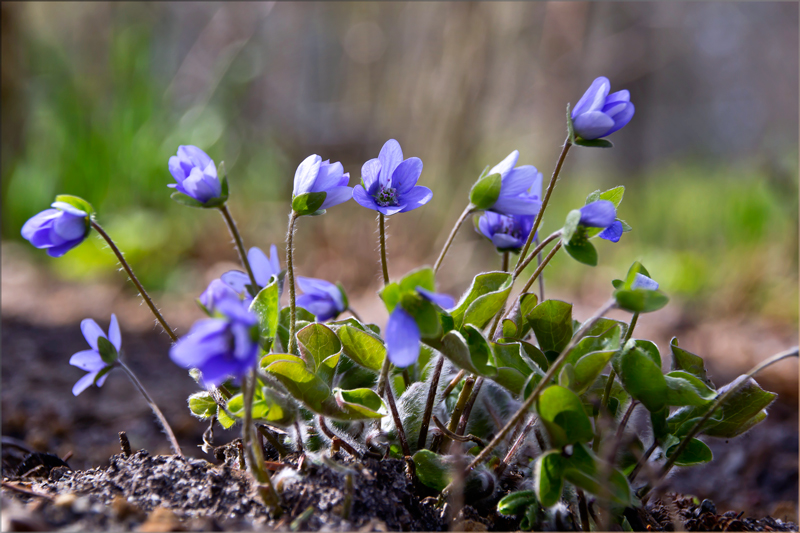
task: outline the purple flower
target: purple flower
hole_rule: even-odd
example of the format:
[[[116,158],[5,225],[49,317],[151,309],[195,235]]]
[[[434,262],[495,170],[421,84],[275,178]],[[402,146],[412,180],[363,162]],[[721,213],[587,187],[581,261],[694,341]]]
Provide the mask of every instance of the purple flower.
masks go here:
[[[248,252],[247,256],[257,284],[262,288],[269,284],[269,280],[274,276],[278,276],[281,272],[277,248],[273,243],[270,248],[270,254],[269,258],[260,248],[252,247]],[[232,289],[246,298],[250,297],[245,287],[251,284],[249,276],[246,273],[236,270],[225,272],[221,277],[221,280]],[[279,295],[283,292],[281,285]]]
[[[107,336],[96,322],[91,319],[84,319],[81,323],[81,330],[86,340],[92,349],[78,352],[71,356],[69,364],[89,372],[76,382],[72,390],[73,395],[77,396],[93,383],[98,387],[102,386],[108,375],[107,371],[97,378],[102,371],[113,364],[105,362],[102,357],[100,350],[105,348],[98,346],[100,337],[109,342],[116,351],[115,358],[121,348],[121,337],[120,330],[116,316],[112,314]]]
[[[178,184],[169,184],[168,187],[174,188],[180,192],[203,204],[222,196],[222,185],[217,175],[217,170],[213,161],[204,151],[197,147],[189,145],[190,146],[180,146],[176,155],[169,158],[169,170]]]
[[[218,303],[224,300],[230,300],[241,301],[241,294],[234,290],[231,286],[220,279],[214,279],[209,285],[206,290],[202,293],[198,299],[201,305],[210,313],[214,311]]]
[[[476,228],[477,231],[492,241],[495,247],[501,252],[510,251],[518,252],[524,245],[532,229],[535,217],[532,215],[503,215],[492,212],[486,212],[481,215],[478,221]]]
[[[590,227],[603,228],[603,231],[597,236],[612,242],[618,242],[623,232],[623,227],[621,222],[616,219],[616,208],[613,203],[607,200],[597,200],[586,205],[580,208],[581,216],[579,224],[585,227]]]
[[[332,163],[328,160],[322,161],[321,156],[315,154],[307,157],[297,168],[294,179],[293,198],[303,194],[324,192],[327,196],[319,209],[323,210],[347,201],[353,197],[353,188],[348,186],[350,175],[343,172],[343,167],[340,162]]]
[[[575,106],[571,113],[574,131],[576,135],[586,140],[592,140],[610,135],[625,126],[631,119],[635,111],[634,106],[630,101],[630,94],[628,90],[624,90],[609,94],[610,86],[609,80],[604,77],[597,77]]]
[[[418,359],[420,350],[419,345],[421,337],[420,331],[413,317],[398,304],[390,315],[387,322],[385,335],[386,339],[387,355],[391,363],[398,367],[403,368],[415,363]],[[430,291],[418,286],[416,290],[420,296],[446,310],[455,307],[455,301],[451,296]]]
[[[418,285],[415,290],[425,299],[437,305],[445,310],[453,308],[455,305],[455,300],[449,295],[441,293],[436,293],[425,289]]]
[[[519,152],[515,150],[500,163],[491,169],[486,175],[500,174],[502,179],[499,197],[492,207],[487,210],[506,215],[536,215],[541,207],[542,174],[533,165],[523,165],[514,169],[519,157]]]
[[[257,320],[256,316],[245,308],[242,302],[237,302],[230,299],[224,299],[216,303],[215,310],[221,317],[200,320],[195,323],[188,334],[177,341],[170,350],[170,358],[178,365],[184,368],[197,368],[202,374],[203,381],[206,386],[217,386],[230,377],[238,381],[256,365],[259,352]]]
[[[421,159],[414,157],[404,160],[402,150],[398,142],[391,138],[383,146],[378,158],[367,161],[362,167],[362,183],[354,188],[353,197],[355,201],[364,207],[375,210],[387,216],[397,213],[411,211],[428,203],[432,197],[432,193],[429,188],[416,185],[421,173],[423,165]]]
[[[652,279],[640,273],[636,273],[630,290],[642,289],[647,290],[656,290],[660,287],[658,283]]]
[[[60,257],[68,251],[78,245],[88,236],[90,228],[88,214],[65,202],[54,202],[52,205],[53,209],[48,209],[39,213],[28,220],[23,226],[21,232],[22,236],[38,249],[46,249],[48,254],[53,257]]]
[[[337,285],[324,280],[297,276],[297,286],[305,293],[298,297],[296,301],[297,306],[304,308],[315,315],[317,322],[323,322],[335,318],[347,309],[347,302],[342,292]]]

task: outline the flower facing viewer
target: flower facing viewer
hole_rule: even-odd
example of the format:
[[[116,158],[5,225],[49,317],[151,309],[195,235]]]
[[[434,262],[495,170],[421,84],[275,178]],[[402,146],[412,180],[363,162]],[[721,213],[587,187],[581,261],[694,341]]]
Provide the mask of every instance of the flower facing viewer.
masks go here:
[[[476,226],[476,230],[491,241],[500,252],[518,252],[525,244],[532,229],[535,217],[531,215],[503,215],[487,211],[480,216]]]
[[[432,191],[426,187],[416,185],[423,167],[422,161],[418,158],[414,157],[404,160],[402,150],[397,140],[391,139],[383,145],[378,158],[367,161],[362,167],[362,183],[354,188],[353,197],[355,201],[364,207],[375,210],[387,216],[397,213],[411,211],[428,203],[432,197]]]
[[[297,284],[304,294],[300,295],[297,299],[297,306],[304,308],[315,315],[317,321],[322,322],[335,318],[347,309],[347,303],[344,295],[338,286],[325,280],[303,277],[297,277]]]
[[[46,250],[51,257],[59,257],[78,245],[88,236],[90,228],[87,213],[65,202],[53,202],[52,208],[41,212],[29,219],[23,226],[21,232],[22,236],[37,248]]]
[[[101,387],[108,376],[108,372],[116,360],[121,346],[121,337],[120,330],[116,316],[112,314],[107,336],[96,322],[91,319],[84,319],[81,323],[81,329],[84,336],[91,349],[78,352],[70,358],[69,364],[80,368],[88,373],[76,382],[71,392],[76,396],[94,383],[97,387]]]
[[[203,204],[222,197],[222,185],[218,177],[216,166],[213,161],[204,151],[197,147],[189,145],[190,146],[180,146],[176,155],[169,158],[169,170],[177,183],[167,185]]]
[[[597,77],[572,110],[571,115],[574,131],[576,135],[586,140],[592,140],[608,136],[625,126],[631,119],[635,111],[634,105],[630,101],[630,94],[628,90],[624,90],[609,94],[610,88],[610,81],[605,77]]]

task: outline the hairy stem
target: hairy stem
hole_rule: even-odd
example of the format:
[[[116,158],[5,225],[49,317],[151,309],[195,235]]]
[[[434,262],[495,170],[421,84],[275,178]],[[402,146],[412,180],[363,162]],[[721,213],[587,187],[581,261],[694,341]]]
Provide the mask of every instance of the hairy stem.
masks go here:
[[[421,424],[417,447],[420,451],[425,448],[428,430],[435,401],[438,384],[440,379],[444,361],[444,356],[440,354],[438,358],[433,372],[426,402],[425,410]]]
[[[460,393],[450,419],[448,426],[448,430],[451,432],[456,432],[461,416],[464,411],[473,389],[475,382],[475,376],[468,376]],[[447,453],[449,449],[450,439],[444,438],[440,446],[440,449]]]
[[[130,368],[120,360],[116,361],[145,399],[151,408],[167,436],[173,450],[178,456],[183,456],[182,452],[172,429],[165,417],[154,401],[150,396],[144,387]]]
[[[381,213],[379,213],[379,239],[382,271],[384,286],[389,283],[388,263],[387,259],[386,246],[385,216]]]
[[[242,263],[250,279],[251,284],[254,288],[258,287],[250,264],[247,255],[242,239],[234,220],[230,213],[226,204],[223,204],[219,209],[228,227],[230,233],[233,238]]]
[[[471,204],[469,204],[459,217],[449,235],[433,267],[434,273],[436,273],[441,265],[458,231],[461,226],[468,216],[474,212],[475,212],[475,207]]]
[[[530,420],[520,433],[515,441],[503,459],[498,465],[495,470],[496,475],[500,478],[506,469],[511,463],[518,452],[520,447],[524,441],[527,434],[533,427],[537,419],[537,416],[531,416]]]
[[[260,440],[253,431],[255,427],[252,419],[252,406],[255,388],[258,381],[257,370],[253,369],[251,375],[243,379],[244,412],[243,421],[243,433],[242,438],[246,462],[249,470],[256,482],[258,492],[264,504],[275,512],[280,513],[279,497],[271,481],[270,477],[264,468],[264,459]]]
[[[122,253],[110,237],[96,221],[92,219],[90,222],[92,226],[103,238],[108,244],[133,283],[137,288],[140,294],[154,315],[164,331],[168,334],[174,343],[179,339],[155,305],[149,295],[135,275],[132,269],[125,259]]]
[[[289,289],[290,319],[289,338],[289,345],[287,351],[291,354],[296,354],[297,350],[296,329],[296,293],[293,263],[293,239],[295,227],[295,223],[298,216],[296,212],[292,211],[289,221],[286,239],[287,267],[287,274]]]

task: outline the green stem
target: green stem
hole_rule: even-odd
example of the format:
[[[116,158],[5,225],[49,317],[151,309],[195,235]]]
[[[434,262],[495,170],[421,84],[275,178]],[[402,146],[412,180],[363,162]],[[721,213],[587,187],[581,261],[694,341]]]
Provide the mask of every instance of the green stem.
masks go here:
[[[272,483],[269,475],[264,469],[264,459],[261,444],[253,431],[254,427],[252,416],[252,406],[255,388],[258,382],[257,372],[254,368],[251,374],[243,379],[244,408],[243,425],[243,434],[242,438],[246,462],[251,474],[257,483],[257,490],[264,504],[278,514],[280,511],[280,499]]]
[[[538,213],[531,232],[528,237],[527,241],[519,257],[515,272],[521,271],[520,266],[525,259],[533,239],[537,232],[541,223],[542,218],[550,199],[550,197],[554,189],[566,157],[569,150],[572,145],[568,136],[564,144],[544,197],[541,208]]]
[[[458,231],[460,227],[470,214],[471,214],[475,211],[475,207],[471,204],[469,204],[459,217],[449,235],[433,267],[434,273],[436,273],[441,265]]]
[[[551,381],[563,365],[570,353],[587,332],[606,312],[615,307],[616,301],[612,299],[605,304],[577,331],[563,351],[551,365],[546,373],[528,398],[502,429],[497,434],[494,438],[467,467],[467,471],[471,470],[486,460],[494,449],[502,442],[510,431],[519,424],[536,401],[545,388],[551,385]],[[444,489],[443,495],[452,489],[452,483]]]
[[[168,334],[174,343],[179,339],[155,305],[149,295],[135,275],[132,269],[125,259],[122,253],[111,238],[95,220],[91,219],[90,222],[92,226],[103,238],[107,243],[128,275],[130,279],[137,288],[140,294],[154,315],[164,331]]]
[[[292,211],[289,221],[286,239],[287,251],[287,274],[289,289],[290,317],[289,340],[288,352],[295,355],[297,350],[296,329],[296,293],[293,263],[293,238],[297,216],[296,212]]]
[[[145,399],[151,408],[167,436],[173,450],[178,456],[183,456],[180,446],[169,424],[161,411],[131,369],[120,360],[116,361],[137,389]]]
[[[447,428],[451,433],[455,433],[462,415],[472,392],[475,382],[475,377],[471,375],[466,378],[464,385],[460,393],[453,411]],[[450,439],[445,436],[440,446],[440,450],[444,450],[446,454],[449,448]]]
[[[219,209],[228,227],[230,233],[233,238],[242,263],[250,279],[251,283],[254,288],[258,287],[250,264],[247,255],[242,239],[234,220],[230,213],[226,204],[223,204]]]
[[[388,264],[386,250],[385,220],[385,216],[381,213],[379,213],[379,237],[381,260],[382,271],[384,286],[385,286],[389,283]]]

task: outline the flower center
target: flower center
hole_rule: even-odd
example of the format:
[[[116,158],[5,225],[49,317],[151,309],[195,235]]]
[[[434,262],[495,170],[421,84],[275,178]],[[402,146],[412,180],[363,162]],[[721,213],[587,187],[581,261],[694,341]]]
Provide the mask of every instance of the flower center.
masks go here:
[[[375,197],[375,200],[377,204],[383,207],[390,206],[394,206],[398,205],[397,200],[397,193],[395,188],[382,188]]]
[[[503,217],[500,226],[498,233],[505,234],[515,238],[519,238],[521,233],[520,229],[513,219],[509,217]]]

